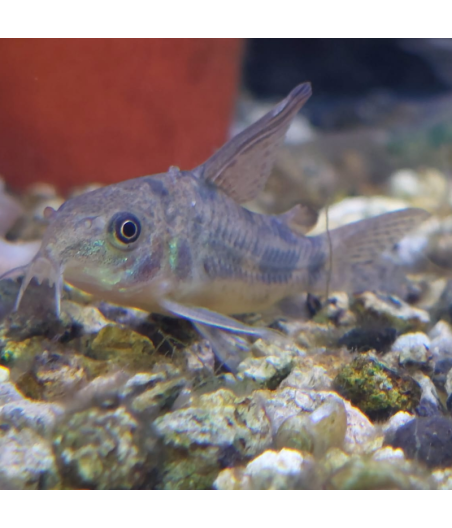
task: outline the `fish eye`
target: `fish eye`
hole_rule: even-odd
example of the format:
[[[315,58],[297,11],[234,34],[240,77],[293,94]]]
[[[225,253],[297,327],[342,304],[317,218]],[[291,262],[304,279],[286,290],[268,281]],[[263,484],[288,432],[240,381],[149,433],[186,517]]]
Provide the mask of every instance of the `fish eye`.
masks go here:
[[[141,231],[141,224],[137,217],[131,213],[123,212],[115,214],[112,218],[110,224],[109,231],[113,234],[115,239],[123,244],[130,244],[134,242],[139,238]]]

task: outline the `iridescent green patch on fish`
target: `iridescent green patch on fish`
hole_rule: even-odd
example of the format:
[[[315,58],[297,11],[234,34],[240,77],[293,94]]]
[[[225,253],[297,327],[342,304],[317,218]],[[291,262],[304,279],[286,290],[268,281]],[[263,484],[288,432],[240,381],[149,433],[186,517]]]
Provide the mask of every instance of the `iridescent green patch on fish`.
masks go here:
[[[179,238],[170,239],[169,246],[169,260],[172,271],[174,272],[179,279],[186,279],[190,274],[192,261],[190,248],[186,240]]]

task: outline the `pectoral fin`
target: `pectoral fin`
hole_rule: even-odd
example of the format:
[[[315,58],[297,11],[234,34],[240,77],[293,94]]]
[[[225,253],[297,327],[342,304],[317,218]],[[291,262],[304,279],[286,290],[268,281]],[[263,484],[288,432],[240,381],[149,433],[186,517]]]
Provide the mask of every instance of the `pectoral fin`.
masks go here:
[[[282,101],[268,113],[255,123],[234,137],[202,165],[193,172],[206,181],[214,184],[239,203],[243,203],[255,198],[265,184],[271,172],[275,159],[277,150],[282,143],[293,118],[311,95],[311,83],[303,83],[298,86]]]
[[[247,325],[235,319],[201,307],[188,306],[166,299],[162,299],[159,304],[169,312],[175,315],[193,322],[218,328],[232,332],[246,334],[269,339],[270,338],[279,337],[278,333],[266,328],[255,327]]]
[[[239,364],[250,354],[250,346],[244,339],[240,337],[215,327],[193,322],[194,325],[202,337],[208,340],[217,359],[230,370],[233,374],[237,373]]]

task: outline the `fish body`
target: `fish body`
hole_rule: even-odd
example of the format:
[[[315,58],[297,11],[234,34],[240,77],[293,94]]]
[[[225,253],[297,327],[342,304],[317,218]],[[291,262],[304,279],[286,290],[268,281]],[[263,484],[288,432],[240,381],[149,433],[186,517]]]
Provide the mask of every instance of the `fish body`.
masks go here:
[[[214,327],[246,333],[258,333],[228,315],[262,311],[296,293],[325,291],[327,283],[334,289],[362,290],[381,288],[387,276],[387,268],[380,256],[429,214],[419,209],[408,209],[357,222],[315,237],[304,236],[317,220],[310,210],[299,206],[281,215],[262,215],[247,210],[241,204],[255,197],[264,185],[271,171],[277,149],[282,142],[292,119],[311,94],[310,84],[306,83],[297,87],[267,115],[228,142],[206,162],[192,171],[182,171],[173,167],[166,173],[129,180],[98,189],[68,200],[56,211],[48,210],[49,225],[43,239],[40,251],[27,269],[17,303],[33,277],[54,283],[58,308],[63,279],[109,302],[187,318],[193,321],[199,329]]]
[[[64,267],[64,277],[68,282],[112,302],[128,305],[154,312],[162,311],[160,304],[161,297],[227,314],[232,314],[263,310],[291,293],[294,288],[305,290],[312,266],[319,267],[319,260],[322,256],[317,239],[305,237],[292,231],[282,217],[253,213],[242,207],[212,185],[202,181],[190,172],[174,172],[171,176],[163,174],[130,180],[85,194],[66,202],[51,221],[43,241],[46,255],[50,261],[59,261]],[[140,236],[136,243],[125,245],[117,241],[115,233],[109,226],[112,217],[121,213],[137,219],[140,224]]]

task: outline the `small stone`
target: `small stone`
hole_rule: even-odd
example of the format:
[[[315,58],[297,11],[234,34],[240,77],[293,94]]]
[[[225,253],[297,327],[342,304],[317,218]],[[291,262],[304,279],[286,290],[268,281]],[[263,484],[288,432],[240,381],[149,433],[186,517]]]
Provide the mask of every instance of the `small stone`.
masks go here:
[[[280,427],[276,436],[275,442],[277,448],[281,448],[285,447],[310,452],[317,458],[323,456],[331,447],[343,447],[347,426],[347,418],[344,404],[339,398],[331,398],[321,405],[310,414],[303,414],[294,416],[286,420]]]
[[[12,402],[23,400],[24,396],[17,389],[13,383],[7,381],[0,384],[0,407],[5,404]]]
[[[253,399],[236,397],[230,390],[221,389],[214,392],[199,396],[191,407],[176,410],[165,414],[154,421],[154,428],[167,450],[167,462],[164,467],[161,486],[165,489],[203,489],[211,487],[221,468],[235,465],[246,458],[254,456],[270,447],[272,441],[271,428],[264,408]]]
[[[29,428],[34,430],[43,436],[48,436],[52,431],[58,420],[63,414],[63,408],[57,404],[22,399],[5,404],[0,407],[0,420],[13,426],[18,429]]]
[[[296,345],[301,349],[303,354],[307,350],[325,346],[332,346],[336,344],[338,331],[333,324],[322,324],[311,321],[302,322],[296,321],[278,321],[277,328],[292,338]]]
[[[431,341],[430,346],[430,352],[436,362],[447,358],[452,358],[452,328],[446,321],[438,321],[428,334]]]
[[[296,367],[290,373],[280,384],[280,388],[289,387],[294,387],[309,390],[327,390],[331,388],[332,384],[332,380],[324,367],[315,365],[307,369],[303,367],[303,369]]]
[[[431,378],[435,385],[440,389],[446,391],[448,395],[451,393],[452,387],[452,377],[447,383],[448,375],[452,368],[452,357],[448,357],[435,362],[434,365],[434,370],[431,374]]]
[[[84,365],[84,357],[71,354],[64,354],[47,350],[35,356],[32,368],[32,374],[40,389],[39,397],[46,400],[53,400],[63,398],[79,389],[89,380]]]
[[[338,448],[331,448],[326,454],[322,461],[322,466],[326,474],[333,474],[346,464],[350,459],[350,455]]]
[[[393,457],[387,460],[378,460],[357,458],[353,458],[333,475],[330,479],[327,485],[327,489],[353,490],[381,490],[430,489],[431,485],[425,475],[407,465],[403,459],[397,457]]]
[[[74,302],[66,300],[62,301],[62,314],[67,316],[70,319],[71,323],[82,328],[84,334],[98,333],[103,328],[110,323],[102,314],[98,309],[92,306],[84,306]]]
[[[60,481],[53,453],[50,444],[29,428],[20,430],[4,425],[0,426],[0,489],[25,489],[29,490],[42,489],[55,489],[59,487]]]
[[[301,357],[306,355],[306,351],[304,349],[297,346],[293,343],[282,338],[280,342],[273,342],[259,338],[252,344],[251,349],[252,354],[256,357],[278,357],[287,360],[294,357]]]
[[[452,469],[444,469],[442,470],[436,470],[432,472],[432,476],[437,486],[437,489],[442,490],[452,490]]]
[[[293,362],[291,357],[277,356],[269,356],[261,358],[247,358],[240,363],[237,375],[237,380],[250,380],[254,382],[259,386],[271,389],[275,389],[283,379],[287,377],[291,370]]]
[[[155,350],[153,343],[150,339],[127,328],[112,324],[109,324],[102,328],[91,343],[89,355],[95,359],[112,359],[125,354],[143,356],[150,356]]]
[[[351,454],[362,454],[371,452],[377,448],[381,447],[383,441],[383,437],[379,433],[376,427],[371,422],[366,415],[362,413],[359,409],[351,405],[348,401],[344,400],[347,416],[347,428],[344,443],[344,452]]]
[[[220,490],[286,490],[303,489],[315,487],[313,469],[313,460],[308,454],[289,449],[283,449],[279,451],[266,451],[253,460],[245,467],[226,469],[220,472],[214,483],[214,488]]]
[[[419,332],[414,333],[408,333],[398,337],[393,345],[391,350],[399,355],[399,361],[401,365],[405,366],[413,364],[421,366],[427,365],[431,358],[430,349],[430,339],[426,334]]]
[[[334,380],[334,386],[341,395],[359,408],[373,420],[382,420],[401,410],[411,411],[420,403],[421,390],[418,384],[409,377],[404,378],[399,376],[393,371],[387,368],[380,362],[370,357],[358,357],[351,364],[344,367]]]
[[[420,402],[416,410],[416,414],[419,416],[427,416],[443,414],[444,409],[435,386],[430,378],[426,375],[419,371],[412,374],[413,379],[419,384],[422,392]]]
[[[249,476],[250,484],[250,489],[261,490],[268,490],[301,489],[308,486],[312,477],[313,461],[310,456],[291,449],[283,449],[279,451],[266,451],[249,463],[246,467],[244,473],[245,478]]]
[[[275,393],[267,393],[263,391],[256,392],[254,398],[260,402],[271,422],[273,434],[276,435],[284,421],[296,415],[312,413],[323,403],[332,399],[336,399],[342,402],[345,407],[347,418],[347,427],[344,440],[344,450],[348,453],[365,453],[381,446],[383,437],[378,436],[376,428],[362,412],[347,401],[339,397],[335,392],[323,391],[306,391],[286,386]]]
[[[163,410],[167,410],[170,409],[186,385],[187,381],[183,378],[178,378],[163,382],[158,383],[153,387],[143,392],[133,400],[130,407],[133,412],[141,415],[152,416]]]
[[[213,484],[213,487],[218,490],[249,490],[251,485],[249,477],[244,475],[244,468],[241,467],[237,468],[228,468],[221,471],[216,479]]]
[[[404,425],[410,421],[414,418],[413,414],[407,413],[409,412],[400,411],[395,414],[384,424],[382,426],[383,433],[385,434],[385,439],[386,443],[391,444],[391,440],[394,436],[396,432],[400,427]]]
[[[344,334],[338,341],[338,346],[346,346],[348,350],[352,351],[365,352],[372,350],[383,353],[387,351],[395,341],[397,334],[396,328],[387,327],[379,328],[367,328],[359,327],[351,330]]]
[[[403,450],[399,448],[395,449],[389,446],[386,446],[379,449],[372,454],[372,459],[378,461],[389,460],[401,460],[405,459],[405,456]]]
[[[9,369],[3,366],[0,366],[0,384],[9,381],[10,374]]]
[[[366,292],[356,297],[355,302],[356,309],[367,316],[376,319],[381,324],[385,324],[401,332],[418,330],[422,330],[426,328],[430,321],[430,317],[427,311],[412,306],[394,296],[386,295],[378,295],[370,292]]]
[[[425,463],[428,467],[435,468],[447,467],[452,465],[452,420],[441,416],[424,417],[416,418],[398,428],[394,435],[385,438],[385,443],[392,446],[403,450],[407,458],[417,460]]]
[[[74,414],[66,423],[61,424],[55,432],[53,444],[60,464],[72,485],[98,489],[130,489],[138,487],[143,481],[147,473],[146,460],[146,454],[140,447],[141,443],[138,423],[135,418],[122,407],[112,410],[91,409]]]

